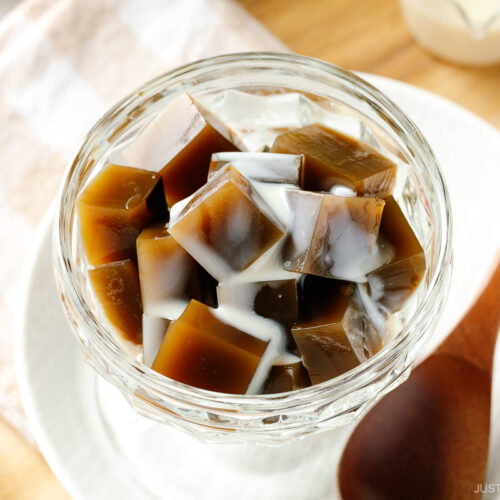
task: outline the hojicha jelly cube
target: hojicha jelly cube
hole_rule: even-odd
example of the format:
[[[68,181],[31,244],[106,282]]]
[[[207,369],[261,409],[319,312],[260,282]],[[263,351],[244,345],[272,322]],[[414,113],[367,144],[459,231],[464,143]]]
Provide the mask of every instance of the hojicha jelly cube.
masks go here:
[[[289,329],[298,318],[298,307],[297,284],[295,279],[266,281],[247,283],[228,283],[219,284],[217,291],[218,300],[221,305],[226,305],[252,311],[259,315],[273,320],[278,322]]]
[[[317,318],[326,317],[334,302],[340,297],[342,300],[351,298],[354,291],[354,286],[348,282],[320,277],[307,274],[305,274],[300,277],[297,284],[299,307],[299,321],[308,320],[312,318]]]
[[[342,374],[360,364],[359,360],[349,339],[345,319],[353,293],[353,285],[340,281],[315,278],[311,286],[316,290],[314,294],[307,294],[307,288],[303,293],[301,303],[301,315],[299,320],[292,328],[292,333],[302,358],[303,363],[309,375],[312,384],[317,384]]]
[[[245,394],[264,353],[268,343],[250,335],[222,321],[214,314],[214,310],[198,301],[192,300],[181,316],[169,326],[156,358],[153,363],[152,368],[165,376],[192,386],[219,392]]]
[[[124,152],[124,157],[130,164],[143,169],[159,173],[163,180],[163,185],[167,202],[169,207],[193,193],[206,182],[210,160],[212,153],[220,151],[237,151],[238,149],[229,139],[229,133],[228,128],[214,117],[198,107],[191,96],[187,94],[181,94],[167,105],[165,109],[147,126]]]
[[[334,280],[312,275],[303,275],[298,283],[300,321],[327,317],[333,302],[337,300],[340,292],[342,299],[347,294],[350,298],[342,319],[342,325],[352,347],[358,359],[363,361],[374,355],[382,346],[382,340],[385,336],[387,328],[386,315],[378,310],[378,305],[366,294],[364,285],[356,284]]]
[[[198,190],[186,206],[171,222],[169,233],[214,277],[220,281],[229,277],[234,273],[245,269],[262,255],[284,236],[284,230],[278,222],[273,220],[271,212],[246,179],[234,167],[229,166],[210,179],[207,184]]]
[[[387,322],[388,316],[380,307],[380,305],[370,297],[366,291],[365,284],[355,284],[355,292],[344,317],[344,327],[354,351],[360,361],[365,361],[377,353],[385,344],[390,337],[390,333]]]
[[[284,365],[276,365],[272,366],[268,376],[264,383],[263,392],[265,394],[272,394],[292,391],[307,387],[311,385],[307,371],[301,362]]]
[[[136,239],[144,227],[154,215],[166,216],[166,209],[161,188],[161,179],[157,174],[134,168],[109,164],[94,178],[79,196],[77,206],[82,241],[88,262],[92,265],[98,265],[120,260],[135,259],[136,255]]]
[[[168,232],[166,224],[162,223],[147,227],[142,231],[137,240],[137,254],[143,306],[144,312],[149,315],[174,319],[178,317],[187,305],[190,299],[194,298],[213,306],[217,305],[215,288],[217,283]]]
[[[336,131],[319,124],[313,124],[302,128],[289,131],[277,137],[271,149],[274,153],[302,154],[305,156],[303,189],[314,191],[329,191],[333,186],[338,185],[346,186],[360,195],[383,197],[390,195],[395,183],[397,166],[387,158],[369,146]]]
[[[322,194],[290,189],[287,194],[289,203],[294,215],[290,236],[283,249],[283,265],[286,270],[351,281],[364,281],[366,272],[372,271],[373,255],[385,202],[379,198],[360,197],[347,197],[330,194]]]
[[[301,183],[303,168],[303,155],[277,154],[273,154],[261,152],[220,152],[212,154],[208,176],[209,179],[221,169],[230,164],[234,166],[240,173],[249,179],[262,182],[283,183],[297,185]]]
[[[426,269],[424,251],[397,202],[392,196],[385,199],[386,203],[379,232],[392,248],[394,253],[391,262],[375,270],[367,275],[369,291],[371,296],[381,304],[389,312],[393,312],[400,308],[418,286],[423,278]]]
[[[153,362],[156,357],[168,327],[171,321],[168,319],[160,317],[148,316],[147,314],[143,314],[142,319],[142,335],[143,357],[143,362],[146,366],[151,367]]]
[[[128,260],[98,266],[88,271],[90,281],[104,314],[112,325],[116,328],[125,339],[137,344],[142,342],[142,309],[138,271],[135,262]]]

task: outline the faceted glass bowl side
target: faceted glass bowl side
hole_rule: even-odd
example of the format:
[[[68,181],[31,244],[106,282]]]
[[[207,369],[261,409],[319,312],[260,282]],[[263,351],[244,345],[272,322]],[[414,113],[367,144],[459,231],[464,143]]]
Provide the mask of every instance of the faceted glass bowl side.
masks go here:
[[[448,194],[434,155],[422,135],[397,107],[376,89],[353,74],[321,61],[301,56],[271,53],[244,53],[215,57],[185,66],[154,79],[117,104],[90,131],[66,173],[61,187],[54,236],[54,260],[56,277],[63,305],[71,325],[82,346],[84,357],[102,375],[122,392],[136,411],[146,416],[182,429],[202,440],[214,442],[252,442],[276,444],[349,423],[369,408],[380,396],[400,383],[407,377],[418,353],[433,329],[441,311],[449,283],[451,264],[451,218]],[[84,261],[79,244],[75,206],[78,195],[90,177],[109,159],[119,163],[121,149],[167,102],[186,90],[223,115],[251,141],[287,126],[301,126],[318,120],[358,137],[397,161],[400,166],[396,196],[424,247],[428,271],[411,304],[396,319],[398,333],[379,353],[361,365],[339,377],[309,388],[284,394],[240,396],[216,393],[191,387],[163,377],[135,360],[122,348],[96,310],[88,286]],[[269,99],[273,102],[274,115],[253,104],[238,117],[245,100],[238,105],[238,98],[247,95]]]

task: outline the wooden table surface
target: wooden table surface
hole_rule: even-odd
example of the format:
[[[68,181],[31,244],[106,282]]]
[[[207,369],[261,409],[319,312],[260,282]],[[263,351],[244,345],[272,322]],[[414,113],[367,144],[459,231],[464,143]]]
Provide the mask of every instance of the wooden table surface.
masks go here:
[[[401,80],[429,90],[456,102],[482,117],[500,129],[500,65],[487,68],[469,68],[456,66],[437,59],[429,54],[415,42],[404,23],[396,0],[237,0],[248,11],[295,52],[325,60],[352,70],[369,72]],[[4,500],[60,500],[69,498],[57,481],[39,453],[27,444],[8,426],[0,421],[0,463],[0,498]]]
[[[460,67],[440,60],[432,56],[417,44],[404,23],[397,0],[239,0],[240,4],[295,52],[324,60],[352,70],[369,72],[397,79],[424,88],[458,103],[500,128],[500,65],[484,68]]]

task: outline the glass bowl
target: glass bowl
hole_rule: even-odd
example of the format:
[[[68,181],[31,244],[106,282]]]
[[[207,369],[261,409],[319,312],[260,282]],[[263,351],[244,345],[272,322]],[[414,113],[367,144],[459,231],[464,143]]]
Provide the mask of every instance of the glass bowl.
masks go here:
[[[62,302],[72,328],[81,344],[84,357],[103,377],[120,390],[136,411],[145,416],[184,430],[203,441],[277,444],[353,422],[384,394],[405,380],[419,352],[434,328],[447,293],[451,268],[451,218],[448,194],[437,162],[426,140],[399,108],[375,88],[352,73],[318,60],[296,55],[273,53],[242,53],[221,56],[196,62],[167,73],[147,83],[110,109],[91,130],[67,170],[60,190],[54,236],[54,258],[56,278]],[[292,392],[272,395],[228,395],[195,388],[164,377],[140,363],[117,340],[95,306],[87,280],[84,257],[80,247],[75,205],[78,196],[88,180],[109,159],[119,163],[121,148],[170,101],[186,90],[231,122],[232,127],[254,146],[271,139],[285,128],[320,121],[354,136],[376,148],[400,164],[395,195],[425,250],[427,270],[424,280],[410,302],[392,321],[393,338],[380,352],[351,371],[318,385]]]

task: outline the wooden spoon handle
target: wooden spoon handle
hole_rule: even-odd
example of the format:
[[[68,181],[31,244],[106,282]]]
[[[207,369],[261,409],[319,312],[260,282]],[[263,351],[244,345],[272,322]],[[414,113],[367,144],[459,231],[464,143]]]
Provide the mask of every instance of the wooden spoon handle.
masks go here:
[[[466,360],[487,373],[492,374],[495,347],[500,325],[500,253],[495,261],[493,274],[478,298],[462,320],[442,344],[437,348],[436,353],[452,355]]]

